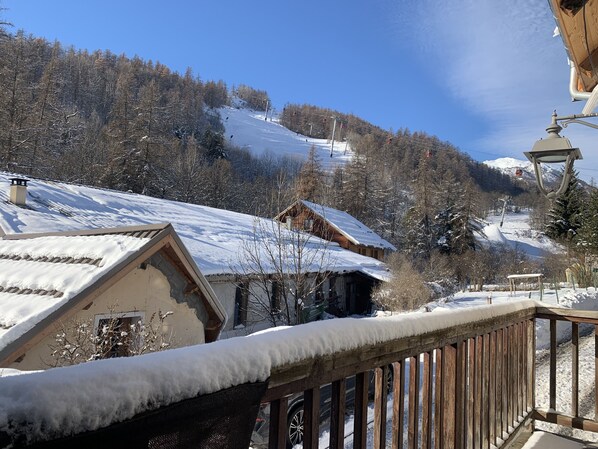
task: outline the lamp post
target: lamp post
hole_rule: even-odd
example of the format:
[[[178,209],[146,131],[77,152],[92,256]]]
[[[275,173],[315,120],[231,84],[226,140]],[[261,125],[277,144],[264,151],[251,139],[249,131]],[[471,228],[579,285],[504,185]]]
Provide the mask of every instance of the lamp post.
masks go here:
[[[579,123],[593,128],[598,129],[598,125],[587,122],[579,119],[583,118],[598,117],[598,113],[564,116],[558,117],[555,110],[552,115],[552,120],[550,125],[546,129],[548,136],[544,139],[537,140],[531,151],[524,153],[528,160],[533,163],[537,183],[540,190],[547,198],[551,199],[564,193],[567,188],[573,172],[573,165],[575,160],[582,159],[581,151],[577,148],[573,147],[568,139],[559,135],[560,131],[571,123]],[[565,163],[564,173],[559,187],[555,190],[548,190],[544,185],[542,175],[541,164],[552,164],[554,163]],[[562,121],[562,126],[558,123]]]

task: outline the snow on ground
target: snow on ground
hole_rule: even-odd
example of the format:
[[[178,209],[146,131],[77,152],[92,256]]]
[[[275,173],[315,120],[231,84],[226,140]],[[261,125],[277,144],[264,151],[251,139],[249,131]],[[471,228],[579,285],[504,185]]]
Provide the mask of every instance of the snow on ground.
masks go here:
[[[564,439],[552,434],[540,431],[535,431],[523,447],[522,449],[532,449],[536,448],[545,449],[588,449],[585,445],[577,442]]]
[[[477,240],[491,244],[507,244],[513,249],[523,252],[532,258],[542,258],[548,253],[562,253],[563,249],[539,231],[531,229],[529,222],[529,211],[523,211],[519,213],[506,213],[501,227],[501,214],[490,214],[486,219],[486,224],[483,230],[483,234]]]
[[[347,142],[335,141],[331,157],[332,141],[325,139],[317,139],[295,133],[281,125],[276,118],[265,120],[264,113],[242,108],[225,106],[219,110],[225,129],[225,137],[229,143],[248,150],[256,156],[271,154],[278,156],[285,156],[302,161],[306,160],[311,147],[315,146],[323,168],[333,170],[336,166],[343,165],[350,161],[353,155],[352,149]]]

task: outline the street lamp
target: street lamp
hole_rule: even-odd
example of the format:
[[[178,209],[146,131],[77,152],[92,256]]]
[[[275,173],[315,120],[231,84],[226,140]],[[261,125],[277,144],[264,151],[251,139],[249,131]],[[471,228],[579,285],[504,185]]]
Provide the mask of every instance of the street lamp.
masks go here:
[[[528,160],[533,163],[537,184],[543,194],[547,197],[551,199],[560,195],[566,191],[573,172],[573,165],[575,160],[582,159],[581,151],[577,148],[573,147],[568,139],[559,135],[559,132],[570,123],[578,123],[598,129],[598,125],[579,120],[581,118],[598,117],[598,113],[564,116],[558,117],[555,110],[552,115],[552,120],[550,125],[546,129],[548,136],[544,139],[538,140],[534,145],[531,151],[524,153]],[[559,188],[555,190],[548,190],[544,185],[542,177],[541,164],[546,164],[561,163],[565,163],[564,172]],[[557,122],[562,121],[562,126]]]

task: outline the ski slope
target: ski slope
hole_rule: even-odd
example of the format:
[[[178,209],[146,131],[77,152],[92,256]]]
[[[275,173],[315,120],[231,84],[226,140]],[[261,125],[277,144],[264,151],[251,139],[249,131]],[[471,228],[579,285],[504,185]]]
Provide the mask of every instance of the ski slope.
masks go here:
[[[353,151],[348,143],[335,141],[332,148],[332,142],[326,139],[317,139],[295,133],[281,125],[276,117],[265,120],[265,113],[238,107],[226,106],[218,110],[225,128],[225,136],[228,143],[247,150],[256,156],[272,155],[277,156],[284,156],[301,161],[306,160],[311,147],[315,147],[322,166],[326,170],[331,171],[338,166],[344,165],[352,159]]]

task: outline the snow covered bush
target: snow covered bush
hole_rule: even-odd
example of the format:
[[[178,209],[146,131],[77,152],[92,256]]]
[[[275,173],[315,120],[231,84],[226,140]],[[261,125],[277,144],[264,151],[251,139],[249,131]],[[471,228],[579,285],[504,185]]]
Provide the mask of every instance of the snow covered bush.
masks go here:
[[[43,362],[49,367],[67,366],[94,360],[117,357],[138,355],[167,349],[171,346],[173,339],[173,334],[163,332],[165,319],[173,313],[160,311],[152,314],[146,323],[140,316],[132,319],[111,310],[109,316],[100,320],[96,326],[93,318],[82,320],[74,318],[66,322],[58,324],[58,328],[53,341],[49,346],[51,351],[51,359]]]

